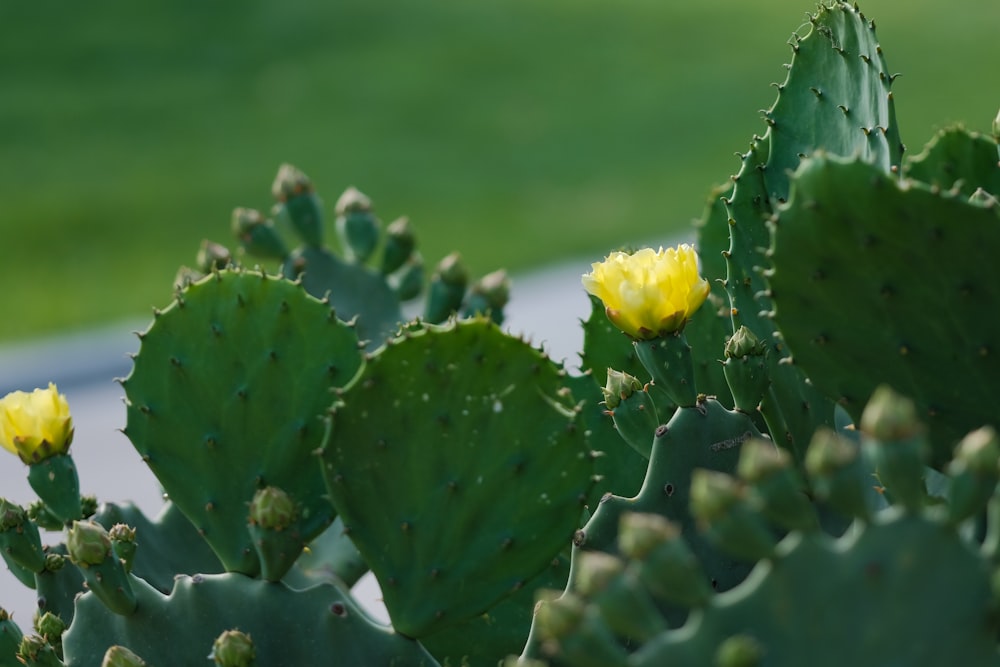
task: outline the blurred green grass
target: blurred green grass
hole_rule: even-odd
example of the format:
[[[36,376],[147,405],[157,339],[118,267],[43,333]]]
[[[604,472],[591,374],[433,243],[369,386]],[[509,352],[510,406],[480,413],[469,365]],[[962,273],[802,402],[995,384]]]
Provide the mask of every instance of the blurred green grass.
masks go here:
[[[383,220],[409,215],[429,262],[457,248],[477,275],[501,266],[515,272],[562,258],[601,254],[622,243],[674,238],[700,213],[711,186],[725,180],[738,166],[733,154],[764,129],[757,110],[770,106],[790,55],[786,40],[815,5],[781,0],[669,3],[658,0],[479,0],[472,2],[381,0],[234,2],[58,3],[5,3],[0,10],[0,274],[3,280],[0,340],[16,340],[146,314],[169,301],[176,266],[191,262],[202,237],[229,242],[228,215],[237,204],[268,209],[270,184],[280,162],[290,161],[309,173],[329,207],[349,184],[371,195]],[[875,21],[890,68],[903,73],[894,88],[903,139],[914,152],[940,127],[956,121],[986,131],[997,109],[995,77],[1000,2],[973,0],[950,6],[928,0],[870,0],[860,8]]]

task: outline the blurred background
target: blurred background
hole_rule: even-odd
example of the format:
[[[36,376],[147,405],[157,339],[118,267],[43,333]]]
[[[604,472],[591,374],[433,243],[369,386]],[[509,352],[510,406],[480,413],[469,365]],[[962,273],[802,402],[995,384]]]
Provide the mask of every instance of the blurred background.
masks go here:
[[[20,341],[146,315],[169,302],[176,268],[192,261],[203,237],[229,243],[229,216],[235,205],[269,209],[271,182],[281,162],[292,162],[311,176],[329,211],[344,188],[353,184],[372,197],[383,222],[408,214],[429,263],[458,248],[476,276],[502,266],[515,273],[568,257],[601,257],[614,246],[683,233],[701,212],[712,185],[724,182],[739,166],[734,154],[765,129],[757,111],[771,105],[791,54],[786,42],[815,4],[788,0],[669,2],[661,0],[478,0],[474,2],[363,0],[261,2],[250,0],[73,3],[41,1],[0,6],[0,300],[0,342]],[[938,129],[956,122],[986,132],[997,110],[1000,3],[995,1],[867,0],[860,7],[875,23],[890,69],[902,73],[894,88],[902,136],[912,154]]]

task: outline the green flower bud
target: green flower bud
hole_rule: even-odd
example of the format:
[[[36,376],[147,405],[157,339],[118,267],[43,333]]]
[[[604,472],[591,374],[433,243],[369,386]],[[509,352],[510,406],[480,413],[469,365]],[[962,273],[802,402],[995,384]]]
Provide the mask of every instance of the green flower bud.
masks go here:
[[[489,313],[493,321],[498,324],[503,322],[503,310],[509,301],[511,282],[505,270],[498,270],[483,277],[471,286],[463,313],[466,317]]]
[[[731,555],[750,562],[770,558],[773,554],[775,542],[772,532],[760,516],[747,505],[745,487],[736,479],[723,473],[704,469],[695,469],[691,477],[690,504],[691,511],[699,526],[716,545]]]
[[[49,642],[55,645],[60,640],[62,633],[67,629],[67,624],[57,615],[51,612],[45,612],[43,615],[36,617],[34,624],[35,631]]]
[[[196,263],[197,269],[204,273],[209,273],[214,269],[223,270],[232,263],[232,255],[228,248],[218,243],[205,239],[202,242],[196,257]]]
[[[339,216],[345,216],[351,213],[366,213],[372,211],[372,204],[371,199],[351,185],[341,196],[335,204],[335,213]]]
[[[390,276],[390,283],[401,301],[408,301],[418,297],[423,288],[424,278],[424,268],[423,259],[419,253],[414,253],[394,275]]]
[[[715,666],[720,667],[755,667],[759,665],[764,653],[760,644],[752,637],[748,635],[734,635],[724,640],[718,647],[715,657]]]
[[[61,554],[50,552],[45,553],[45,559],[44,570],[47,572],[56,572],[65,566],[65,557]]]
[[[234,629],[223,632],[214,642],[212,651],[209,656],[218,667],[250,667],[254,664],[256,656],[255,649],[250,636]]]
[[[677,539],[681,536],[681,528],[662,515],[649,513],[629,512],[621,515],[618,542],[620,550],[628,557],[635,560],[645,560],[654,549],[669,541]]]
[[[12,570],[26,575],[15,567],[34,574],[43,570],[45,561],[43,550],[37,525],[30,521],[25,510],[18,505],[0,497],[0,552],[9,566],[13,563]]]
[[[596,603],[602,618],[611,630],[621,636],[645,642],[668,630],[647,588],[640,583],[641,562],[627,566],[620,558],[598,551],[580,551],[575,580],[581,594]]]
[[[866,499],[866,481],[868,475],[863,466],[860,449],[857,444],[827,428],[819,428],[814,434],[807,450],[804,463],[814,491],[818,497],[831,505],[839,512],[860,519],[867,519],[869,515]]]
[[[657,514],[635,513],[630,512],[621,516],[618,542],[622,553],[638,563],[640,579],[655,597],[684,607],[701,607],[707,604],[713,593],[707,575],[682,534],[680,526]]]
[[[64,526],[63,522],[49,510],[44,501],[36,500],[27,507],[27,516],[41,528],[50,531],[61,531]]]
[[[249,522],[267,529],[278,531],[288,528],[296,518],[297,511],[295,503],[286,492],[276,487],[266,487],[256,492],[250,505]]]
[[[262,213],[254,209],[243,208],[239,207],[233,210],[231,228],[234,235],[245,252],[261,258],[283,260],[288,254],[288,250],[274,226],[271,220],[265,219]]]
[[[916,407],[913,402],[883,385],[876,389],[864,410],[861,419],[862,444],[866,453],[874,465],[880,480],[894,501],[914,511],[923,506],[927,501],[924,466],[930,449],[923,425],[918,421]]]
[[[0,498],[0,532],[21,528],[28,519],[27,513],[20,505],[11,502],[4,498]]]
[[[40,667],[60,667],[64,664],[59,658],[54,647],[42,637],[38,635],[27,635],[22,638],[18,653],[18,658],[23,664]]]
[[[92,495],[83,495],[80,497],[82,517],[86,519],[91,517],[96,513],[98,506],[98,502],[96,496],[91,494]]]
[[[626,443],[646,459],[650,458],[656,431],[660,424],[654,400],[649,391],[652,385],[637,388],[629,383],[629,378],[638,382],[635,378],[628,377],[620,379],[622,384],[616,398],[609,398],[611,403],[617,403],[614,408],[608,410],[618,433]],[[608,391],[614,391],[619,380],[613,377],[609,368],[608,385],[602,389],[606,397]],[[606,406],[611,404],[606,401]]]
[[[459,252],[455,252],[448,255],[440,261],[436,269],[435,275],[448,285],[460,286],[464,287],[468,284],[469,273]]]
[[[311,181],[305,173],[290,164],[286,163],[280,166],[278,173],[272,185],[272,194],[275,199],[280,202],[284,202],[291,198],[304,193],[311,193],[314,189]]]
[[[231,217],[231,229],[234,235],[239,238],[251,232],[257,227],[267,224],[267,221],[262,213],[256,209],[241,207],[236,207],[233,211]]]
[[[889,442],[907,439],[919,434],[923,431],[923,426],[918,420],[916,407],[913,401],[899,394],[886,385],[881,385],[874,391],[863,412],[860,422],[861,431],[873,439],[883,442]]]
[[[732,358],[741,359],[750,356],[764,356],[768,350],[766,344],[762,341],[745,326],[741,326],[727,341],[724,352],[726,358]]]
[[[34,626],[36,633],[42,637],[52,646],[57,656],[62,654],[62,636],[68,626],[59,616],[51,612],[47,612],[40,616],[36,616],[34,620]]]
[[[992,427],[982,427],[966,435],[956,447],[954,457],[947,467],[947,472],[952,481],[949,497],[949,516],[952,521],[957,523],[980,512],[993,494],[1000,477],[998,462],[1000,458],[1000,440]]]
[[[613,584],[615,580],[623,575],[625,568],[625,563],[613,555],[597,551],[581,551],[579,555],[576,583],[579,593],[585,597],[590,598],[607,589]]]
[[[737,470],[741,478],[751,484],[751,495],[756,504],[770,520],[789,530],[810,530],[818,527],[818,519],[813,507],[807,498],[804,484],[797,473],[788,452],[775,446],[773,442],[761,439],[752,439],[742,446]]]
[[[126,647],[117,645],[111,647],[107,650],[101,663],[101,667],[146,667],[147,663]]]
[[[779,449],[770,441],[755,439],[746,443],[742,448],[738,465],[738,475],[747,482],[758,482],[764,480],[789,468],[791,464],[790,456],[786,450]]]
[[[954,459],[951,466],[949,466],[949,472],[963,470],[967,470],[982,474],[996,475],[1000,455],[1000,440],[995,430],[991,427],[987,426],[971,432],[960,441],[955,450]]]
[[[205,277],[204,273],[188,266],[180,266],[174,277],[173,286],[175,291],[181,291],[193,284],[201,280]]]
[[[278,219],[287,221],[308,247],[317,248],[323,245],[323,215],[319,198],[315,195],[311,181],[303,172],[288,164],[283,164],[280,169],[272,187],[272,193],[278,202],[273,211],[273,215]]]
[[[768,345],[761,341],[745,326],[741,326],[727,342],[725,348],[724,374],[728,385],[733,396],[736,409],[748,414],[754,413],[768,388],[770,380],[766,358]]]
[[[598,665],[602,667],[620,667],[626,664],[627,656],[617,640],[597,610],[588,610],[582,600],[569,592],[560,597],[537,605],[535,615],[539,636],[542,640],[542,652],[549,656],[556,657],[559,663],[589,666]]]
[[[382,261],[381,272],[385,275],[391,274],[404,265],[414,252],[416,244],[416,240],[409,221],[408,217],[401,217],[389,225],[387,229]]]
[[[535,615],[540,636],[544,639],[557,639],[569,635],[579,624],[583,617],[585,606],[583,601],[572,593],[566,593],[557,598],[541,602],[536,607]]]
[[[440,261],[431,279],[429,293],[425,307],[424,320],[434,325],[443,322],[460,308],[464,299],[469,277],[468,271],[463,262],[459,253],[452,253]]]
[[[745,489],[735,478],[723,473],[702,469],[698,469],[692,472],[690,493],[691,512],[700,522],[710,522],[722,518],[736,505],[745,498]]]
[[[102,564],[112,554],[112,543],[107,531],[98,523],[91,521],[74,521],[67,533],[66,545],[71,560],[78,566],[85,567]]]
[[[113,525],[109,532],[109,537],[112,542],[112,546],[116,555],[123,563],[126,572],[131,572],[136,549],[136,529],[122,523]]]
[[[355,188],[349,187],[338,200],[335,207],[337,215],[335,225],[337,233],[348,258],[359,263],[364,263],[373,255],[379,240],[380,223],[377,217],[373,214],[371,200]]]
[[[611,410],[617,407],[622,401],[626,399],[634,393],[642,390],[643,384],[635,377],[627,373],[608,368],[606,385],[601,389],[606,407]]]

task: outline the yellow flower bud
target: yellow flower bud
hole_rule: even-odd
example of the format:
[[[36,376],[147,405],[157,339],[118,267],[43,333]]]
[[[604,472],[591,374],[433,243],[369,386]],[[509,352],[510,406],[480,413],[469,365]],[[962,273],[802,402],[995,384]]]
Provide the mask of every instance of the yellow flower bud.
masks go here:
[[[678,331],[705,300],[710,290],[709,282],[698,274],[698,257],[693,247],[682,243],[675,248],[659,249],[644,248],[634,253],[614,252],[602,262],[592,264],[592,272],[582,276],[583,288],[603,302],[608,317],[614,325],[633,338],[649,340]]]
[[[72,417],[65,396],[59,393],[55,385],[51,382],[47,389],[37,389],[32,392],[13,391],[0,400],[0,445],[19,456],[27,465],[67,451],[71,443],[73,435]]]

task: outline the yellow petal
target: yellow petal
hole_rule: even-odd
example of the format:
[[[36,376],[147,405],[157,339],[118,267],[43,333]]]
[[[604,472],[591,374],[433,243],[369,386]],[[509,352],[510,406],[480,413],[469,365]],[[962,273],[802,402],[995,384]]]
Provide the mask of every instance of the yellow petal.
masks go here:
[[[693,247],[684,243],[675,248],[659,249],[644,248],[632,253],[612,252],[603,262],[592,264],[592,271],[581,278],[585,289],[603,302],[611,320],[617,327],[634,338],[650,338],[671,333],[681,328],[692,313],[704,302],[709,290],[709,283],[698,274],[698,259]]]

